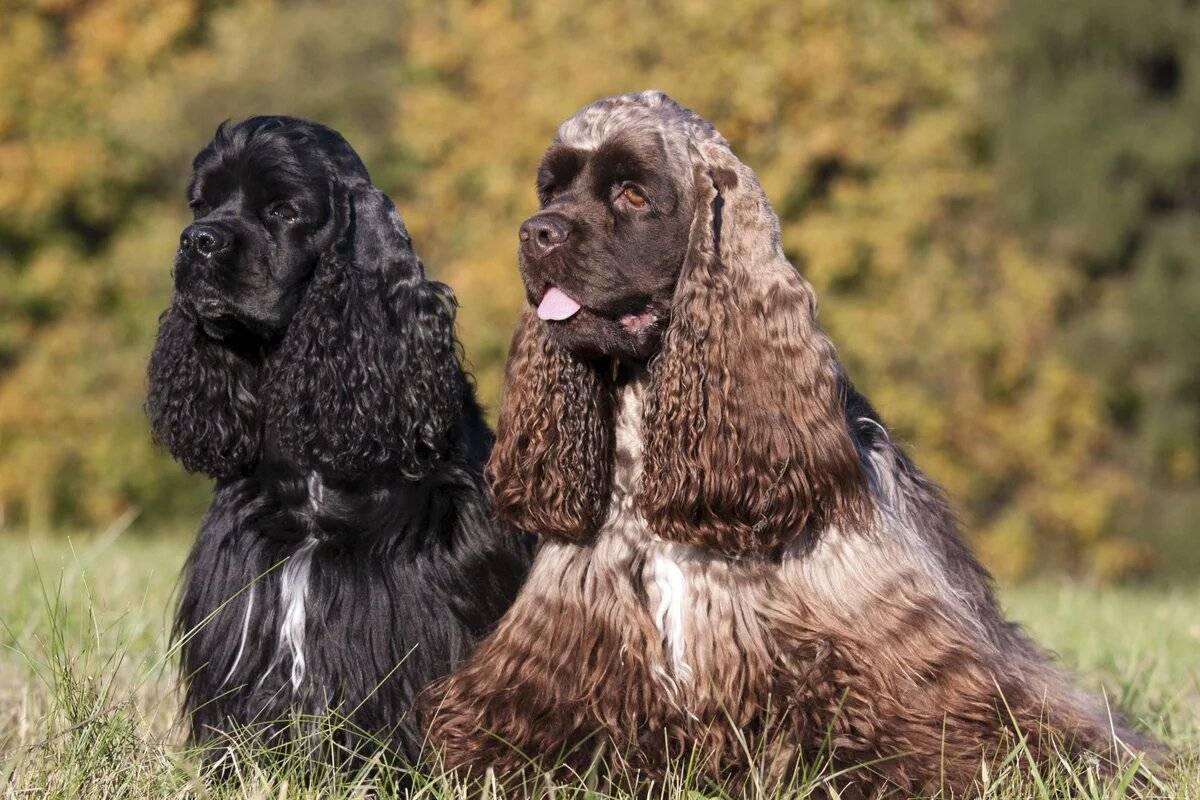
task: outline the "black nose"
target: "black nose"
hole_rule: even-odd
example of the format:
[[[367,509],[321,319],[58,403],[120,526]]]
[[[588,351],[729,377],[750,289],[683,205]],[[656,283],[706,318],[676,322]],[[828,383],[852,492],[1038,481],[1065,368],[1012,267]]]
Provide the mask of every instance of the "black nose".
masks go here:
[[[528,254],[537,257],[544,256],[565,242],[569,235],[569,229],[565,221],[555,215],[541,214],[530,218],[523,223],[520,229],[519,234],[522,249]]]
[[[192,252],[204,258],[209,258],[227,249],[230,245],[232,240],[230,235],[219,226],[207,223],[196,223],[185,228],[181,235],[181,249],[185,252]]]

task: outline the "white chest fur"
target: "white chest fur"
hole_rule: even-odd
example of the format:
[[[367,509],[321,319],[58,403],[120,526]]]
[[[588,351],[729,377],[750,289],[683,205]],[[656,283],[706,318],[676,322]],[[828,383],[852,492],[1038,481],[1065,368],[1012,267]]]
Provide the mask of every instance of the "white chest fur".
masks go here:
[[[276,662],[280,662],[286,653],[290,662],[289,681],[293,692],[299,691],[307,670],[306,640],[307,616],[307,605],[314,552],[319,541],[310,533],[282,566],[279,586],[281,614],[278,635]],[[324,494],[324,488],[319,475],[314,472],[309,475],[307,481],[309,506],[314,513],[320,512]]]
[[[318,540],[310,536],[306,538],[299,548],[291,555],[283,566],[280,587],[281,618],[278,642],[279,651],[281,655],[285,652],[291,657],[290,680],[293,691],[298,691],[303,680],[307,666],[305,644],[309,584],[313,555]]]
[[[687,683],[693,674],[687,658],[691,603],[687,561],[690,548],[663,541],[654,536],[636,507],[635,499],[637,483],[641,473],[642,453],[641,425],[644,381],[633,381],[622,390],[616,417],[613,492],[608,517],[600,535],[620,538],[645,550],[644,566],[640,575],[629,577],[639,580],[646,588],[650,603],[649,610],[662,640],[664,671],[662,677],[672,684]]]
[[[691,668],[686,661],[686,629],[688,606],[688,583],[686,574],[679,563],[672,556],[669,546],[663,546],[651,557],[648,570],[658,595],[658,604],[653,618],[662,638],[665,660],[674,681],[687,683],[691,678]]]

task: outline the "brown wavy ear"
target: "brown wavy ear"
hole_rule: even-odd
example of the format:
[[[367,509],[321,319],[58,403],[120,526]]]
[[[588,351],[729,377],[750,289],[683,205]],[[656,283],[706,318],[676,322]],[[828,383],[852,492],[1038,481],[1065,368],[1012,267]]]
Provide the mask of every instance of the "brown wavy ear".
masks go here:
[[[608,502],[613,444],[612,385],[595,365],[580,360],[555,343],[532,309],[526,308],[518,322],[506,368],[505,390],[500,409],[496,441],[486,471],[498,513],[520,528],[541,535],[549,535],[579,541],[591,537],[602,522]]]
[[[697,211],[664,345],[651,368],[651,388],[644,413],[644,461],[638,503],[651,528],[665,539],[711,547],[733,556],[766,552],[798,536],[807,526],[848,525],[865,520],[870,511],[868,488],[844,411],[845,383],[832,343],[815,321],[815,293],[782,254],[777,220],[754,174],[722,145],[708,142],[694,169]]]

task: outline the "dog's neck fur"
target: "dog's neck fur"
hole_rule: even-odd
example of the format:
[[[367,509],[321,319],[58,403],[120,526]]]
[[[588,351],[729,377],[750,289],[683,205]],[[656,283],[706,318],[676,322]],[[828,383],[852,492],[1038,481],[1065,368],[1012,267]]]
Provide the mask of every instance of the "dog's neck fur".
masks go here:
[[[490,437],[474,406],[461,422],[461,433],[430,475],[411,481],[392,473],[353,477],[316,472],[270,446],[252,471],[216,482],[214,500],[189,559],[175,635],[180,639],[192,740],[205,741],[222,736],[233,725],[273,725],[264,735],[311,733],[308,721],[334,710],[410,758],[417,758],[422,736],[411,707],[418,690],[466,658],[477,639],[494,624],[515,595],[528,562],[527,542],[494,521],[487,508],[480,469]]]
[[[351,548],[375,547],[374,539],[385,533],[428,527],[429,519],[442,513],[447,499],[443,492],[453,493],[457,487],[440,476],[439,481],[416,481],[388,480],[387,491],[381,491],[377,480],[350,481],[328,477],[316,470],[303,468],[277,453],[261,462],[247,481],[248,499],[262,508],[262,512],[253,516],[246,535],[266,537],[290,543],[279,566],[278,595],[279,618],[277,630],[270,632],[276,639],[275,653],[268,671],[285,668],[292,693],[300,693],[307,673],[307,637],[310,585],[315,569],[320,570],[320,544],[336,540]],[[242,632],[249,631],[254,607],[252,596],[243,613]],[[244,645],[225,679],[227,683],[237,669]],[[465,477],[458,489],[468,489],[469,482]]]
[[[641,432],[643,403],[648,381],[644,370],[630,374],[619,393],[615,422],[615,444],[612,489],[608,513],[598,537],[646,543],[646,558],[639,577],[653,598],[650,608],[663,645],[663,663],[658,676],[673,689],[691,680],[691,670],[686,657],[689,593],[688,578],[681,564],[695,554],[690,546],[662,541],[651,533],[636,504],[636,492],[642,469],[643,442]]]
[[[664,540],[653,533],[637,507],[636,496],[643,463],[642,413],[649,380],[646,370],[623,371],[615,412],[615,441],[611,496],[607,515],[590,552],[589,572],[623,584],[619,595],[627,599],[645,598],[635,613],[653,624],[659,646],[645,657],[655,679],[685,708],[694,683],[713,681],[726,665],[713,664],[719,644],[717,636],[727,635],[766,647],[761,626],[737,607],[752,607],[757,593],[752,588],[768,577],[761,563],[737,564],[702,548]]]

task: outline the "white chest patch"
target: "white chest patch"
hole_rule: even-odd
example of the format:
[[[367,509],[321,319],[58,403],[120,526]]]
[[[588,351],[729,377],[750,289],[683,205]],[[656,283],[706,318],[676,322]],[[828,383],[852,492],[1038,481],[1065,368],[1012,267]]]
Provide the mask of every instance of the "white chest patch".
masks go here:
[[[649,547],[640,578],[657,596],[657,606],[649,609],[661,638],[664,662],[660,677],[671,688],[690,681],[693,672],[687,661],[687,618],[689,598],[688,577],[681,562],[686,556],[686,548],[655,538],[637,507],[635,496],[641,473],[643,444],[640,433],[645,380],[635,380],[626,385],[620,395],[615,422],[615,438],[616,448],[609,515],[600,535]]]
[[[281,619],[279,633],[279,651],[288,653],[291,662],[290,679],[293,690],[297,692],[304,678],[306,667],[305,646],[307,603],[313,553],[318,541],[310,535],[283,566],[280,587]]]
[[[315,512],[319,511],[323,502],[324,496],[324,487],[319,474],[315,472],[310,472],[306,480],[306,484],[308,492],[310,508]]]
[[[277,661],[285,653],[290,657],[290,681],[293,691],[298,691],[306,672],[305,640],[306,636],[307,604],[313,557],[318,541],[310,533],[282,567],[280,586],[280,620]],[[318,473],[312,471],[307,478],[308,500],[311,510],[315,513],[320,511],[324,496],[324,486]]]
[[[666,552],[659,552],[654,555],[650,565],[654,583],[659,595],[659,602],[654,617],[656,625],[662,638],[665,658],[676,681],[688,682],[691,677],[691,669],[685,658],[685,629],[688,587],[686,577],[679,564]]]

